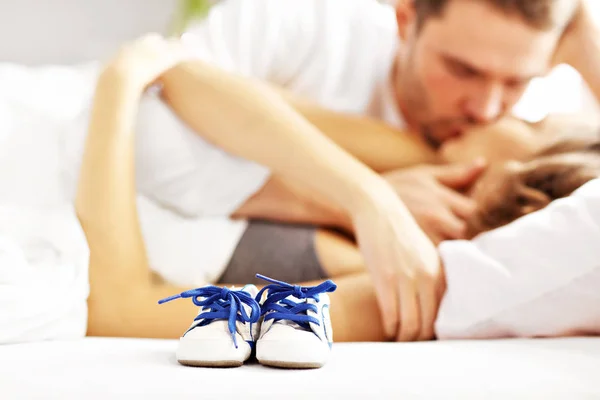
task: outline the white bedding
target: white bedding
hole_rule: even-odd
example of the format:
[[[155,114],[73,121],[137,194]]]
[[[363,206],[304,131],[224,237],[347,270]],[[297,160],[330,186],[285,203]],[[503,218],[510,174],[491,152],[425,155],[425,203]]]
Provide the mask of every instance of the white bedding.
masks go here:
[[[322,370],[294,371],[271,369],[254,364],[232,369],[193,368],[180,366],[174,359],[175,341],[157,340],[87,338],[82,340],[67,342],[51,342],[0,346],[0,398],[5,399],[138,399],[228,399],[232,398],[255,399],[307,399],[315,397],[329,399],[557,399],[600,399],[600,338],[583,338],[543,340],[457,341],[398,344],[390,343],[334,344],[332,360]]]

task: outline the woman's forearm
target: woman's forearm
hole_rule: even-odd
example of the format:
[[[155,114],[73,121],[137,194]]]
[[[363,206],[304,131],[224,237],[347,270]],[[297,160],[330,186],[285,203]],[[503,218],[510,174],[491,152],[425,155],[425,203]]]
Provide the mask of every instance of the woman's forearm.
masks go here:
[[[135,148],[134,125],[140,95],[139,90],[130,86],[126,77],[108,67],[99,78],[94,98],[87,139],[81,168],[75,205],[81,223],[87,237],[91,252],[90,271],[92,283],[97,279],[110,279],[109,274],[96,274],[96,268],[105,265],[118,265],[122,273],[120,279],[124,285],[128,278],[135,280],[148,280],[144,245],[138,222],[136,202],[135,171]]]
[[[246,79],[228,74],[203,63],[195,61],[180,65],[163,76],[163,94],[169,104],[182,119],[208,140],[229,152],[265,165],[273,170],[276,175],[297,182],[307,189],[316,191],[338,206],[350,211],[378,196],[384,198],[388,195],[395,196],[385,182],[372,170],[338,146],[334,141],[324,135],[283,100],[280,95]]]
[[[438,155],[419,135],[405,130],[399,129],[383,122],[366,116],[341,113],[327,109],[311,101],[302,98],[281,88],[271,86],[270,89],[278,93],[299,113],[324,134],[330,138],[341,147],[375,171],[383,173],[398,169],[410,167],[420,164],[434,164],[440,162]]]
[[[432,149],[419,139],[418,135],[394,129],[381,122],[364,117],[338,114],[315,106],[298,107],[294,108],[300,113],[312,124],[341,147],[353,155],[359,160],[377,172],[383,173],[398,169],[411,167],[421,164],[434,164],[439,162],[437,155]]]

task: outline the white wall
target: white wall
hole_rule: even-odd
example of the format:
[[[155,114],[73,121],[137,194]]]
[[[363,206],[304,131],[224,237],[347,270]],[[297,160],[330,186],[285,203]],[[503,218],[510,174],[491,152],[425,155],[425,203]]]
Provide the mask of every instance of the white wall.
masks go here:
[[[178,0],[0,0],[0,62],[16,62],[28,64],[55,63],[73,63],[108,57],[122,41],[133,39],[143,33],[151,31],[166,32],[174,15]]]

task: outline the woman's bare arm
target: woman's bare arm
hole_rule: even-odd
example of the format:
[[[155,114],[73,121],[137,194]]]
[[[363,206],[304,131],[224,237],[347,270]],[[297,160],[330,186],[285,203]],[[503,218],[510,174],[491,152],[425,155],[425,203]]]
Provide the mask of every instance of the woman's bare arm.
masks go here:
[[[342,148],[375,171],[381,173],[422,164],[434,164],[439,162],[436,152],[421,139],[418,134],[393,127],[381,121],[366,116],[341,113],[329,110],[310,101],[299,97],[282,89],[270,87],[281,95],[296,111]]]
[[[101,335],[135,336],[141,333],[135,327],[127,310],[132,305],[132,299],[144,298],[144,291],[151,286],[151,276],[137,214],[134,160],[134,123],[140,94],[139,89],[129,84],[128,78],[115,68],[107,68],[99,78],[94,98],[88,135],[82,163],[76,200],[76,210],[90,248],[90,286],[88,335]],[[147,319],[143,314],[136,318]]]
[[[279,88],[256,82],[265,91],[279,96],[319,131],[348,153],[376,172],[384,172],[416,165],[437,163],[437,155],[416,135],[392,127],[380,121],[366,117],[331,111]],[[351,219],[346,210],[319,193],[286,176],[274,174],[265,186],[233,213],[233,218],[252,218],[294,223],[305,223],[323,226],[330,226],[351,231]],[[179,116],[198,130],[204,132],[196,119],[190,120],[190,106],[195,107],[204,100],[207,94],[199,90],[206,79],[206,66],[197,61],[195,66],[177,67],[170,71],[164,79],[167,100]]]

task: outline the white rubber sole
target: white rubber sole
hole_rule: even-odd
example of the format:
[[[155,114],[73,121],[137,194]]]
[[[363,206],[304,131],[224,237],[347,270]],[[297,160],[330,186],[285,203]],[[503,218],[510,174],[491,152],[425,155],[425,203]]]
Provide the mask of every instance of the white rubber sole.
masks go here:
[[[178,362],[183,365],[190,366],[213,367],[239,367],[251,356],[252,350],[250,345],[244,341],[238,341],[238,348],[236,348],[232,341],[228,338],[223,340],[198,339],[182,337],[180,340],[176,355]]]
[[[295,369],[310,369],[323,367],[329,361],[330,351],[328,344],[320,342],[316,347],[314,343],[285,341],[267,340],[258,340],[256,347],[256,357],[260,364],[273,367]]]

